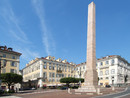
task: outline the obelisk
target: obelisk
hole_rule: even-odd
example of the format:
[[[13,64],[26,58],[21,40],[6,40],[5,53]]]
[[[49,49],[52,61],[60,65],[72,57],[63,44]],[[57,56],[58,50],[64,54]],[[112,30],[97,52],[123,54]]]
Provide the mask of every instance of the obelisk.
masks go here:
[[[95,17],[95,6],[94,2],[91,2],[88,6],[88,22],[87,27],[88,25],[87,30],[87,58],[86,63],[87,61],[86,65],[86,69],[85,78],[84,78],[85,80],[84,85],[80,87],[77,91],[76,89],[75,92],[96,92],[96,91],[98,84],[98,78],[96,68],[96,43],[95,36],[96,38],[95,31],[95,26],[96,22]]]
[[[93,2],[89,4],[88,9],[88,22],[87,37],[87,58],[86,62],[87,60],[86,71],[87,71],[86,74],[85,78],[85,82],[87,86],[92,86],[96,87],[95,86],[97,87],[98,83],[98,78],[96,68],[96,37],[95,30],[96,32],[95,27],[96,23],[95,16],[95,6],[94,2]]]

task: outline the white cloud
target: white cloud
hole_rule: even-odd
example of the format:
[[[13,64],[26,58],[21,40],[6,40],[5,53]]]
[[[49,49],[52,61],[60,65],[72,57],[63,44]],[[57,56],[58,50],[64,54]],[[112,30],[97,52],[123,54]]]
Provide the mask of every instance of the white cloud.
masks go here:
[[[29,62],[31,60],[37,58],[35,57],[40,57],[39,53],[35,51],[30,50],[32,49],[26,48],[21,48],[16,46],[15,48],[17,52],[18,51],[23,54],[22,55],[21,57],[23,57],[21,58]]]
[[[22,54],[21,58],[26,61],[26,62],[31,60],[32,59],[37,58],[35,57],[40,57],[39,53],[35,51],[32,51],[34,50],[30,48],[35,45],[32,44],[34,43],[30,43],[32,42],[28,39],[27,34],[23,29],[24,29],[24,25],[22,29],[20,22],[21,24],[21,20],[16,16],[16,14],[12,8],[9,2],[5,2],[5,5],[0,7],[0,13],[1,11],[0,16],[1,17],[0,21],[3,21],[6,27],[2,26],[4,27],[2,27],[4,30],[6,34],[8,31],[9,36],[13,41],[13,43],[10,42],[10,46],[13,47],[14,51],[16,51],[22,53]]]
[[[45,14],[43,6],[43,0],[33,0],[32,3],[37,15],[40,20],[40,24],[42,33],[42,41],[45,47],[47,55],[52,55],[52,52],[54,56],[55,48],[56,48],[54,40],[51,33],[47,28],[45,21]]]
[[[6,2],[6,6],[5,6],[0,9],[1,13],[0,14],[3,18],[6,23],[7,24],[10,35],[11,36],[17,39],[18,41],[26,43],[30,43],[25,33],[20,26],[19,21],[14,12],[12,8],[9,3]]]

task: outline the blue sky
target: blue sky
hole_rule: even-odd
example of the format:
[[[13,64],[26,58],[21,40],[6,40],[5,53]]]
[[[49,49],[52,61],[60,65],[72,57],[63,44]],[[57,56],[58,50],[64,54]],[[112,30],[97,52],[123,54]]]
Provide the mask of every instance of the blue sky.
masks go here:
[[[96,57],[99,58],[109,55],[120,55],[130,62],[130,34],[130,0],[0,0],[0,45],[5,45],[8,47],[12,47],[14,50],[22,53],[20,60],[20,69],[24,68],[25,64],[36,57],[44,57],[49,55],[54,56],[57,58],[66,59],[70,62],[73,62],[77,64],[82,63],[80,62],[85,62],[86,58],[86,52],[87,30],[87,24],[88,4],[92,1],[94,1],[96,5]]]

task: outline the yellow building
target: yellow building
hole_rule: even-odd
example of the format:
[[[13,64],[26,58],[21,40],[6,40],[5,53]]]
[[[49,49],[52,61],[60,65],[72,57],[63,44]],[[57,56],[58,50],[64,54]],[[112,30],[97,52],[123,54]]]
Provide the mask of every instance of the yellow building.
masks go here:
[[[35,59],[29,62],[23,70],[23,81],[25,82],[29,82],[30,80],[33,84],[32,83],[31,87],[35,87],[37,86],[42,87],[43,85],[52,86],[61,85],[60,83],[60,79],[64,77],[74,77],[74,70],[75,64],[71,63],[68,63],[67,60],[61,60],[61,58],[60,58],[56,60],[55,61],[55,57],[49,56],[47,57],[35,58]]]
[[[12,48],[8,48],[5,46],[0,46],[0,54],[1,66],[4,66],[5,61],[6,62],[6,66],[2,68],[1,69],[1,73],[15,73],[19,74],[19,61],[20,63],[19,59],[21,55],[22,54],[14,51],[13,50]],[[4,88],[5,88],[5,86],[1,86]]]

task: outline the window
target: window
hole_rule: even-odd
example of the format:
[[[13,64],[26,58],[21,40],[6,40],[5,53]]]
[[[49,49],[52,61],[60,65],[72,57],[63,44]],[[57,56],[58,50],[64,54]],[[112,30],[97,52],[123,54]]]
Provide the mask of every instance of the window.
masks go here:
[[[107,76],[109,74],[109,70],[106,70],[105,73]]]
[[[65,69],[65,73],[67,71],[66,67]]]
[[[12,73],[15,73],[15,69],[10,69],[11,74]]]
[[[55,65],[53,65],[52,69],[55,70]]]
[[[64,74],[62,74],[62,77],[64,77]]]
[[[45,71],[43,74],[44,79],[45,78],[47,77],[47,73]]]
[[[114,76],[112,76],[111,79],[114,79]]]
[[[6,69],[4,67],[2,70],[2,73],[6,73]]]
[[[103,63],[103,62],[101,62],[100,64],[102,67]]]
[[[106,64],[109,64],[109,61],[106,61]]]
[[[49,77],[51,77],[51,73],[49,73]]]
[[[112,69],[111,72],[111,74],[115,74],[115,69]]]
[[[55,82],[55,79],[52,79],[52,82]]]
[[[51,64],[49,67],[49,70],[53,69],[52,68]]]
[[[6,54],[3,54],[3,57],[6,58]]]
[[[52,73],[52,77],[55,77],[55,73]]]
[[[59,74],[59,78],[60,77],[63,75]]]
[[[103,83],[100,83],[100,85],[103,85]]]
[[[6,60],[3,60],[3,66],[6,66],[7,62]]]
[[[57,65],[57,71],[58,69],[58,63]]]
[[[12,56],[12,59],[15,59],[15,56]]]
[[[100,76],[104,75],[103,74],[103,71],[100,71]]]
[[[59,74],[56,74],[56,77],[59,77]]]
[[[45,68],[43,69],[47,69],[47,66],[46,65],[42,66]]]
[[[51,79],[49,79],[49,82],[51,82]]]
[[[112,62],[113,65],[115,62],[113,58],[111,62]]]
[[[12,60],[11,66],[15,66],[15,62],[13,61]]]
[[[103,80],[102,76],[100,79],[101,80]]]
[[[62,65],[62,70],[64,70],[64,65]]]
[[[67,65],[65,65],[65,68],[67,68]]]

